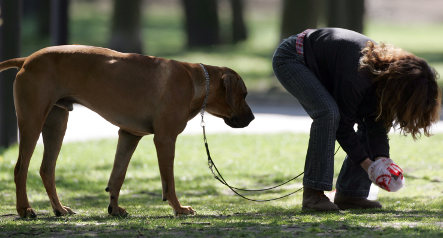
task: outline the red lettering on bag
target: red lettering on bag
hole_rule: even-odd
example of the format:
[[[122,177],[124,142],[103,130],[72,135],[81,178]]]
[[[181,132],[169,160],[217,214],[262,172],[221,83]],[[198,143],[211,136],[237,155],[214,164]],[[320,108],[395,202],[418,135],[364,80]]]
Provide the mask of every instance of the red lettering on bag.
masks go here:
[[[399,166],[393,163],[391,163],[388,168],[387,168],[390,173],[396,176],[398,176],[402,175],[403,171]]]
[[[378,176],[376,180],[376,184],[380,186],[382,188],[388,191],[390,191],[389,187],[387,186],[390,184],[391,180],[391,176],[386,174],[385,174]]]

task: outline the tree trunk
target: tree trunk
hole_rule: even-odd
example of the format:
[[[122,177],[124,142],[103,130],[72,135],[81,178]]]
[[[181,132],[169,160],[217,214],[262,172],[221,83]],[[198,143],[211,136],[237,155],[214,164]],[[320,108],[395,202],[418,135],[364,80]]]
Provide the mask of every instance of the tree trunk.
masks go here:
[[[142,4],[142,0],[114,0],[113,13],[111,32],[111,37],[109,47],[116,50],[124,52],[141,53],[143,52],[143,45],[141,35],[141,26]]]
[[[286,38],[290,36],[301,32],[306,29],[311,28],[316,28],[319,10],[317,4],[319,0],[283,0],[282,18],[281,29],[281,38]]]
[[[205,46],[215,45],[219,43],[219,25],[217,0],[182,0],[183,5],[185,14],[185,25],[187,36],[187,43],[188,47],[192,47]]]
[[[40,37],[41,38],[45,38],[49,36],[50,34],[50,14],[51,0],[40,0],[38,6],[38,11],[37,16],[38,20],[38,33]]]
[[[330,0],[329,3],[328,26],[333,27],[339,27],[348,29],[353,30],[359,32],[363,32],[364,18],[365,0]]]
[[[329,9],[328,14],[328,26],[331,27],[335,27],[346,28],[347,14],[346,0],[329,0],[329,4],[328,9]]]
[[[365,1],[363,0],[348,0],[348,8],[349,6],[348,15],[348,21],[347,28],[354,31],[362,33],[364,29],[364,21],[365,5]]]
[[[19,57],[20,53],[20,34],[21,12],[21,0],[0,0],[0,61],[13,58]],[[9,70],[0,73],[0,147],[7,147],[17,142],[17,122],[13,99],[13,84],[17,70]]]
[[[39,3],[40,0],[22,0],[22,17],[25,18],[31,18],[35,16],[37,12]]]
[[[69,16],[68,12],[69,6],[69,0],[51,0],[51,43],[54,45],[64,45],[68,44],[68,26]]]
[[[246,40],[247,38],[247,28],[244,19],[244,1],[242,0],[231,0],[230,3],[231,3],[232,13],[232,34],[233,32],[232,39],[233,43],[235,43]]]

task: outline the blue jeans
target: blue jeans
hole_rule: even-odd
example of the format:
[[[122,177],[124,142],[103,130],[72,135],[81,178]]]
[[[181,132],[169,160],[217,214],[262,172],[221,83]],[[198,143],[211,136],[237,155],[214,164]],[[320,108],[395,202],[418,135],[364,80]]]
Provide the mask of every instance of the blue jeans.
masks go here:
[[[332,190],[333,177],[334,171],[334,154],[336,135],[340,119],[340,111],[335,100],[311,70],[305,64],[304,56],[297,53],[295,46],[296,36],[291,36],[283,41],[274,53],[273,60],[273,67],[275,75],[288,92],[297,98],[300,103],[308,114],[313,120],[310,130],[310,138],[306,158],[304,171],[303,186],[319,190]],[[365,171],[358,165],[346,159],[344,163],[337,182],[337,190],[347,196],[367,197],[370,185],[370,181]]]

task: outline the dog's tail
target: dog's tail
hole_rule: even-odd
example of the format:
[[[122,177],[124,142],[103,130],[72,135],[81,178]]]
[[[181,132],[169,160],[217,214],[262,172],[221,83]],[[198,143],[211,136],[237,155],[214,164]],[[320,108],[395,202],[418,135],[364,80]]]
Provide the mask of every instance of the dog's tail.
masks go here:
[[[24,58],[16,58],[8,60],[1,62],[0,63],[0,72],[1,72],[7,69],[12,68],[21,68],[23,65],[26,59],[26,57],[22,57]]]

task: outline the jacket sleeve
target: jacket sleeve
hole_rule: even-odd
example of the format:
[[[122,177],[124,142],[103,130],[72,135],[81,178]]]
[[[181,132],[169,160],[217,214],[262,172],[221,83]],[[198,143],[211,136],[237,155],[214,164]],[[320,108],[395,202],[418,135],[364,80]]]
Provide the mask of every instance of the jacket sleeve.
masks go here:
[[[364,159],[369,158],[369,155],[364,146],[360,141],[359,137],[355,131],[354,128],[355,123],[355,119],[351,116],[341,113],[340,124],[339,122],[339,127],[336,133],[336,138],[338,142],[349,157],[353,162],[360,164]]]
[[[388,131],[381,120],[377,121],[375,116],[365,118],[365,123],[367,130],[367,134],[368,138],[367,138],[372,158],[373,160],[377,157],[390,157],[389,150],[390,149],[389,144]]]
[[[352,161],[359,164],[365,159],[369,158],[369,154],[365,147],[361,142],[359,137],[354,129],[354,126],[357,121],[357,113],[367,92],[367,87],[360,85],[356,85],[351,81],[343,81],[344,83],[340,85],[336,95],[336,99],[340,109],[340,119],[339,126],[336,133],[336,139]]]

